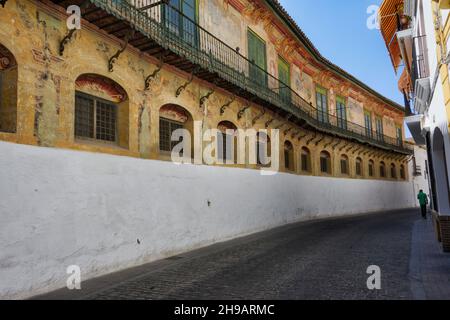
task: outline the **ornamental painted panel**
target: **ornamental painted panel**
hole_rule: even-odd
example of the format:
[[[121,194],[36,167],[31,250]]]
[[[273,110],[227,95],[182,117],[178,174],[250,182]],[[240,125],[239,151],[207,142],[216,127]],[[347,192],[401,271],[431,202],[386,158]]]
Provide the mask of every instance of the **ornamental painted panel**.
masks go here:
[[[185,123],[188,121],[189,117],[187,111],[183,108],[179,106],[171,104],[163,106],[160,110],[160,117],[175,121],[181,123]]]
[[[348,120],[359,125],[364,126],[364,111],[362,103],[350,97],[349,97],[347,101],[348,116]]]
[[[102,76],[93,74],[86,74],[80,76],[76,81],[75,85],[77,90],[100,98],[117,103],[127,100],[127,95],[124,89],[119,85],[112,80]]]

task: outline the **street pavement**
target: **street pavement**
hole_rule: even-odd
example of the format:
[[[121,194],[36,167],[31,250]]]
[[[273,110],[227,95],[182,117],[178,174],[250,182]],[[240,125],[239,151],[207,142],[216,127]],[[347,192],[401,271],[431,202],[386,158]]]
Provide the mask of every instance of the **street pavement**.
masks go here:
[[[63,289],[35,298],[42,299],[179,299],[185,300],[204,299],[248,300],[273,299],[351,299],[450,299],[450,255],[443,253],[436,239],[431,220],[423,221],[418,210],[401,210],[373,214],[298,223],[212,246],[135,268],[87,281],[82,283],[82,290],[71,291]],[[379,266],[381,289],[368,290],[368,266]]]

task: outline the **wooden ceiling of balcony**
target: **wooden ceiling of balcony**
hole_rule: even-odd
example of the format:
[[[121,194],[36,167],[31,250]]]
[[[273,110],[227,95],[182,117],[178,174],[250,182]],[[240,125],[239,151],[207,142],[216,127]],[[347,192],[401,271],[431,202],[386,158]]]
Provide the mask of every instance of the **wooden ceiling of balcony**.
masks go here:
[[[382,4],[379,11],[379,16],[380,26],[381,32],[390,55],[393,66],[396,72],[401,63],[402,58],[398,41],[396,36],[397,30],[398,32],[397,14],[399,11],[399,7],[403,6],[404,0],[385,0]]]

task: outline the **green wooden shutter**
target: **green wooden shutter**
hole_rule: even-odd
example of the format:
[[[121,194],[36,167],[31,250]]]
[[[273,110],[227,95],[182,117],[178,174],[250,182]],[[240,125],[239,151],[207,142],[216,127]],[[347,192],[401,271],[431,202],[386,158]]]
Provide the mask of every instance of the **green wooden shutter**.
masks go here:
[[[403,141],[402,132],[402,128],[400,127],[396,127],[397,141],[397,145],[402,145]]]
[[[337,126],[342,129],[346,129],[347,127],[347,119],[346,110],[345,99],[341,97],[337,96],[336,99],[336,112],[337,122]]]
[[[328,123],[328,109],[327,94],[327,90],[321,87],[317,86],[316,89],[316,97],[317,113],[317,117],[320,122]]]
[[[379,141],[383,141],[384,139],[383,126],[383,122],[381,117],[376,117],[376,130],[377,138]]]
[[[255,67],[252,63],[250,66],[250,77],[258,84],[263,85],[267,85],[267,77],[265,71],[267,70],[266,49],[266,45],[255,33],[248,29],[248,59],[256,65]]]
[[[364,115],[366,131],[366,136],[371,137],[372,137],[372,121],[370,112],[366,111],[365,110]]]
[[[283,59],[279,56],[278,63],[278,77],[280,81],[279,85],[280,89],[279,88],[280,95],[283,100],[283,101],[290,102],[291,98],[290,89],[290,67],[288,63]]]

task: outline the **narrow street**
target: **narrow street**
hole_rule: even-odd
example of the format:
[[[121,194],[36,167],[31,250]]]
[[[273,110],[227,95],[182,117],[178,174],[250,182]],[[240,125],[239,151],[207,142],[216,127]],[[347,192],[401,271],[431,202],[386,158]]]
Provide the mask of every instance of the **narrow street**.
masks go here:
[[[82,290],[71,291],[64,289],[36,298],[43,299],[277,299],[450,299],[450,255],[442,253],[436,240],[431,219],[426,222],[420,219],[419,211],[403,210],[347,218],[299,223],[209,247],[178,256],[82,283]],[[368,290],[366,283],[369,276],[366,272],[371,264],[381,267],[381,290]]]

